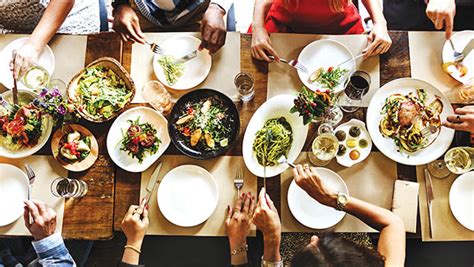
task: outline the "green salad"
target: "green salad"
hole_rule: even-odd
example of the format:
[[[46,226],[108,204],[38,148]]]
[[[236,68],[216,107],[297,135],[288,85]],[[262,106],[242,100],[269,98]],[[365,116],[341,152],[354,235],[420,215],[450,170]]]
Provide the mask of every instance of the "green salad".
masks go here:
[[[176,59],[172,56],[163,56],[158,59],[158,64],[162,67],[166,78],[166,80],[169,85],[173,85],[177,82],[178,78],[182,76],[184,72],[184,64],[182,63],[176,63],[175,61]]]
[[[142,163],[145,157],[150,156],[158,152],[159,146],[161,142],[157,135],[157,131],[149,122],[140,123],[140,116],[135,120],[127,120],[130,124],[129,128],[125,131],[122,132],[123,137],[120,143],[121,145],[120,150],[125,152],[133,158],[138,159],[139,163]]]
[[[336,87],[340,84],[341,80],[341,79],[345,74],[349,72],[349,70],[338,67],[336,68],[330,67],[326,69],[327,68],[320,67],[312,73],[308,79],[309,84],[315,83],[319,83],[318,84],[325,89],[332,89]]]
[[[124,81],[109,68],[96,66],[94,67],[86,68],[85,72],[80,79],[78,83],[78,88],[76,91],[76,97],[80,99],[80,104],[78,108],[80,111],[88,113],[92,117],[96,119],[108,119],[121,110],[131,100],[132,92],[127,89]]]

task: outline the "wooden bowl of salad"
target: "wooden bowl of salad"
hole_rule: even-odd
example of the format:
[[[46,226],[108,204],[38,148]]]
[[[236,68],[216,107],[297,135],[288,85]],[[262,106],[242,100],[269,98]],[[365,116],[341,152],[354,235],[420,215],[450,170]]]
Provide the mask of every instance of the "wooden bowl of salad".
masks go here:
[[[97,141],[93,134],[86,128],[77,124],[68,124],[58,129],[54,134],[51,143],[51,147],[54,158],[66,169],[74,172],[78,172],[86,170],[94,164],[98,157],[98,152],[99,150]]]
[[[131,102],[135,94],[135,86],[129,74],[117,60],[109,57],[104,57],[96,60],[88,65],[71,79],[67,87],[67,93],[69,102],[74,104],[79,114],[86,120],[97,123],[108,121],[114,118],[124,110],[127,105]]]

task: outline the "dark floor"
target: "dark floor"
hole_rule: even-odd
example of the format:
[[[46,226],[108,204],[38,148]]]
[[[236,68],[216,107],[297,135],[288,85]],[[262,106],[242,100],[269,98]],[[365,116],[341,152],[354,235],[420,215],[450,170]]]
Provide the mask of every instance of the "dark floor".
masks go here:
[[[146,237],[142,251],[142,255],[141,262],[147,266],[163,266],[170,267],[193,266],[214,267],[228,266],[228,248],[227,239],[223,238],[163,237]],[[474,267],[474,242],[449,242],[423,243],[419,240],[410,238],[407,242],[407,249],[406,266],[421,267],[425,266],[430,267]],[[88,260],[86,266],[115,266],[121,256],[125,239],[122,233],[116,233],[115,239],[108,241],[97,241],[94,245]],[[249,251],[256,252],[252,257],[255,263],[262,253],[259,243],[255,237],[249,240]]]

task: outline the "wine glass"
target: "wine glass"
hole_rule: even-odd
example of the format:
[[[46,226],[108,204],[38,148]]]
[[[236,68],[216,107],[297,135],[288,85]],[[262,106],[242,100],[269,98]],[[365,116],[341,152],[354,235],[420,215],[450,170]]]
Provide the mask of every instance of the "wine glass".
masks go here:
[[[455,87],[456,92],[457,91],[459,99],[460,99],[462,103],[464,103],[468,104],[474,102],[474,77],[472,78],[471,78],[466,82],[459,85]]]
[[[170,111],[172,106],[171,97],[170,93],[166,89],[160,82],[156,81],[150,81],[146,83],[142,89],[142,94],[143,98],[147,100],[148,102],[153,108],[161,113],[165,114]]]
[[[329,123],[322,123],[318,129],[318,134],[314,140],[313,140],[310,153],[308,153],[308,158],[311,163],[316,166],[325,166],[330,163],[333,158],[335,158],[337,153],[339,144],[338,140],[334,134],[332,125]]]
[[[358,70],[353,73],[350,78],[347,86],[341,95],[338,100],[338,104],[343,111],[350,113],[357,111],[361,105],[363,96],[366,95],[369,90],[371,81],[370,75],[367,72]]]

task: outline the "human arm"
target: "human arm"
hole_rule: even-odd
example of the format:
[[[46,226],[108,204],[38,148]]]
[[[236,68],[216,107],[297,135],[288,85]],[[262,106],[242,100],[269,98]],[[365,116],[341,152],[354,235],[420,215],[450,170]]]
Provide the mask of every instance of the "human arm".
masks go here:
[[[267,55],[267,53],[275,57],[275,60],[279,61],[279,57],[274,49],[273,49],[269,35],[265,28],[265,19],[269,10],[273,3],[273,0],[256,0],[255,2],[253,19],[252,28],[252,36],[251,49],[252,57],[260,60],[264,60],[268,62],[272,61]]]
[[[368,12],[373,22],[373,26],[371,31],[368,36],[369,43],[368,47],[363,50],[364,58],[366,58],[373,55],[386,53],[389,49],[391,47],[392,41],[388,33],[387,24],[386,20],[385,20],[379,0],[364,0],[362,1]]]
[[[227,0],[217,0],[211,2],[203,16],[201,23],[201,29],[202,40],[198,50],[207,49],[211,55],[216,52],[225,44],[226,36],[226,27],[224,21],[224,16],[229,8],[231,3]]]
[[[127,239],[126,245],[124,251],[122,259],[122,266],[135,266],[139,264],[139,259],[142,245],[144,237],[149,225],[148,210],[145,199],[143,199],[140,204],[140,206],[135,205],[131,205],[128,210],[122,221],[122,229]]]
[[[28,69],[32,64],[37,62],[39,55],[47,44],[56,33],[64,21],[74,5],[75,0],[51,0],[48,5],[38,24],[31,35],[21,47],[16,51],[15,64],[13,67],[13,57],[10,66],[11,70],[14,71],[14,75],[16,79]]]
[[[379,253],[385,257],[385,264],[390,266],[403,266],[405,257],[405,228],[401,219],[390,211],[348,195],[348,200],[343,210],[348,213],[358,218],[365,223],[375,229],[380,231],[380,235],[377,249]],[[335,208],[337,203],[337,193],[325,185],[321,179],[315,168],[303,167],[299,164],[293,171],[295,182],[313,198],[323,204]]]
[[[440,30],[445,28],[445,38],[450,39],[453,31],[454,23],[454,19],[456,11],[456,5],[455,0],[429,0],[427,4],[426,13],[427,17],[432,21],[436,29]]]
[[[50,208],[43,203],[35,200],[32,201],[28,200],[25,201],[24,214],[24,220],[26,228],[29,230],[33,237],[32,245],[38,257],[39,263],[43,266],[54,266],[58,265],[65,266],[76,266],[74,261],[67,249],[60,234],[55,232],[56,226],[56,213]]]
[[[248,263],[247,254],[247,236],[249,235],[252,222],[252,218],[255,207],[255,199],[249,191],[246,195],[244,192],[237,200],[232,209],[229,205],[227,216],[225,223],[225,229],[228,236],[231,253],[231,265],[234,266],[243,265]]]
[[[457,108],[455,111],[456,115],[452,115],[448,116],[446,121],[443,122],[443,125],[450,128],[461,131],[465,131],[467,132],[474,133],[474,105],[470,105],[472,106],[466,106],[461,108]]]
[[[119,34],[124,42],[130,41],[133,42],[137,42],[142,44],[146,44],[146,38],[141,29],[138,16],[130,5],[121,1],[118,1],[118,4],[114,4],[113,13],[112,11],[113,17],[112,26],[113,30]]]

